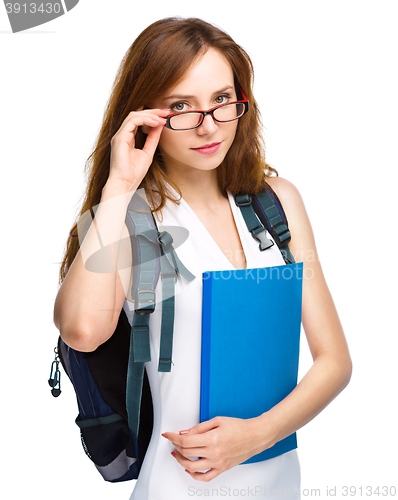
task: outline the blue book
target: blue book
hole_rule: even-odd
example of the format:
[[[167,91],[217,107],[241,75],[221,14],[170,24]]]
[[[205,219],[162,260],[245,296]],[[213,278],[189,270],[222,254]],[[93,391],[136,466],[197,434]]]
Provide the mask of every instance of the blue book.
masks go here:
[[[287,396],[297,385],[301,320],[303,262],[266,268],[203,272],[202,332],[200,410],[200,422],[219,416],[242,418],[253,418],[267,411]],[[293,433],[270,448],[252,457],[243,463],[253,463],[272,458],[297,448],[296,433]]]

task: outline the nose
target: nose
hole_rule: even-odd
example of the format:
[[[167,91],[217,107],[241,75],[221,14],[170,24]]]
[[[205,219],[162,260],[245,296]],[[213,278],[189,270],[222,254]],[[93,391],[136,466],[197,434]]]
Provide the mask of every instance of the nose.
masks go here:
[[[196,130],[199,136],[200,135],[206,135],[211,134],[216,131],[218,127],[217,122],[213,119],[212,115],[206,115],[202,123]]]

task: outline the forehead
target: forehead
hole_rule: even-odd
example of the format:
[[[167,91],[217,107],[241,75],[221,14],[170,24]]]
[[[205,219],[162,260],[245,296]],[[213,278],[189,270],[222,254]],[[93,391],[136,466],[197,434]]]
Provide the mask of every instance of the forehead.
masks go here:
[[[212,92],[220,88],[234,85],[234,77],[232,69],[226,58],[217,50],[210,48],[201,56],[193,64],[187,72],[183,80],[171,89],[168,93],[179,93],[184,94],[188,93],[198,95],[207,91]]]

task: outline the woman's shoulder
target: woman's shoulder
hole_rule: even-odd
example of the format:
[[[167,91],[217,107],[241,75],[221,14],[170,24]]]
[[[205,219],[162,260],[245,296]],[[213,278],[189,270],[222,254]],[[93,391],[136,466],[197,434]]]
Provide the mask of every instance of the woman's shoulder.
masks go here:
[[[297,187],[290,181],[282,177],[277,176],[275,177],[267,177],[266,180],[267,183],[277,195],[282,205],[286,211],[290,211],[295,209],[299,205],[303,205],[303,201],[300,193]]]

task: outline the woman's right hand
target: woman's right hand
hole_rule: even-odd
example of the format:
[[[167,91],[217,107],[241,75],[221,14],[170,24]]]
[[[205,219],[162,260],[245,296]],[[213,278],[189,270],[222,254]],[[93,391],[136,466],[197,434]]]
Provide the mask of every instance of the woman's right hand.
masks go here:
[[[117,132],[111,139],[111,148],[110,171],[108,181],[125,184],[128,190],[136,190],[145,176],[152,162],[164,125],[166,121],[164,117],[170,113],[169,109],[141,109],[131,112],[125,119]],[[135,136],[139,126],[145,126],[149,131],[143,148],[138,150],[135,146]]]

